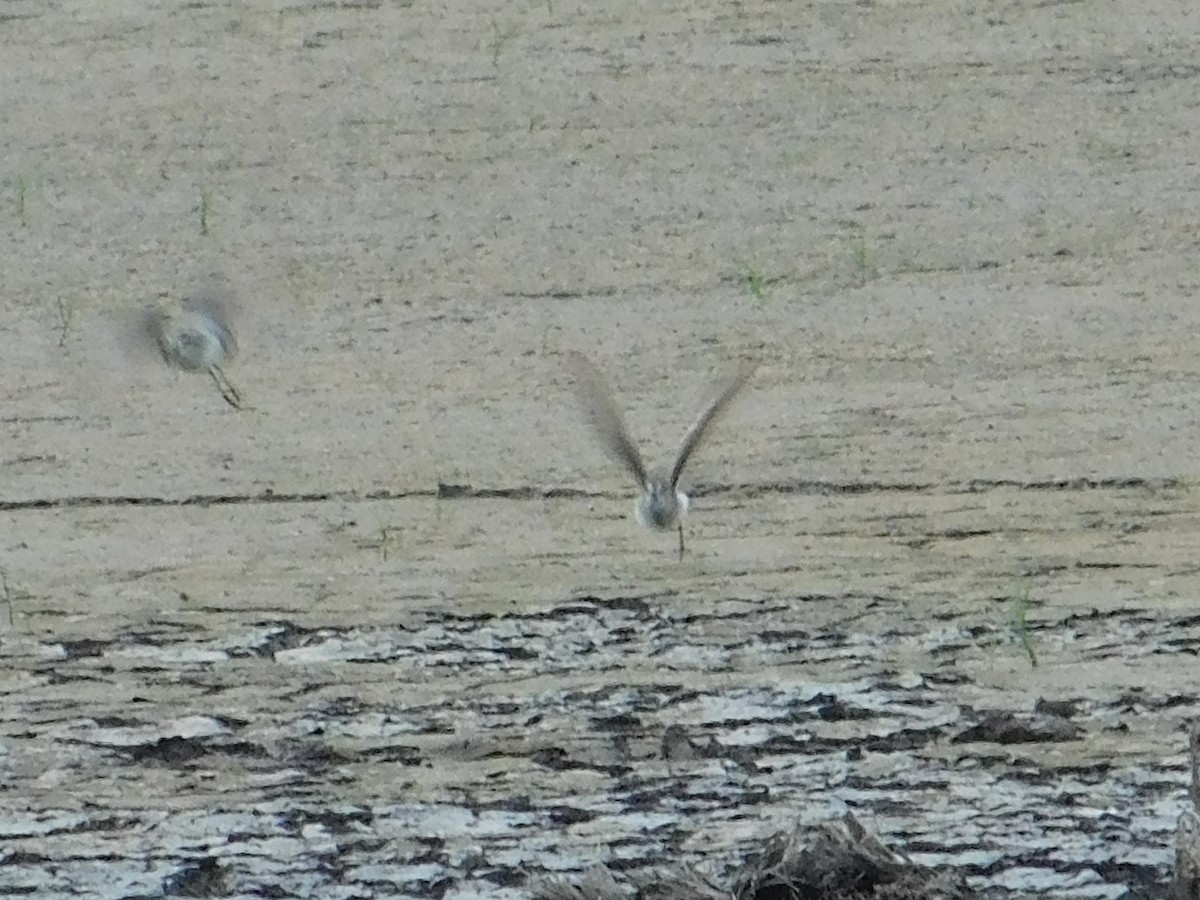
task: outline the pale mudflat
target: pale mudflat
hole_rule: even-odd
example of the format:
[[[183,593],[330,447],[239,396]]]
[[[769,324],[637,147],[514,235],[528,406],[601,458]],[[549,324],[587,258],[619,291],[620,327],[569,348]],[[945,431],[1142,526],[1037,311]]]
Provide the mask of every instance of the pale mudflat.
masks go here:
[[[211,876],[222,894],[523,894],[523,873],[611,862],[624,871],[676,860],[731,867],[777,828],[853,812],[887,842],[1009,895],[1104,896],[1165,880],[1186,784],[1184,724],[1196,714],[1200,306],[1195,302],[1194,137],[1199,128],[1191,4],[1110,3],[634,5],[183,4],[79,9],[15,0],[0,25],[0,90],[11,121],[0,229],[5,265],[0,552],[14,623],[0,634],[1,749],[8,810],[0,888],[44,897],[137,895]],[[653,545],[626,517],[635,489],[616,467],[597,477],[594,438],[580,427],[561,362],[568,347],[622,363],[620,398],[632,434],[687,430],[678,384],[704,384],[744,357],[762,361],[752,384],[696,457],[686,558]],[[237,380],[254,409],[233,414],[196,375],[134,379],[83,363],[92,329],[139,297],[186,293],[185,272],[228,270],[249,304]],[[1031,717],[1036,700],[1075,701],[1065,728],[1035,722],[1017,743],[981,739],[971,728],[995,712]],[[660,758],[672,725],[699,747],[694,759]],[[1022,597],[1036,667],[1011,626]]]

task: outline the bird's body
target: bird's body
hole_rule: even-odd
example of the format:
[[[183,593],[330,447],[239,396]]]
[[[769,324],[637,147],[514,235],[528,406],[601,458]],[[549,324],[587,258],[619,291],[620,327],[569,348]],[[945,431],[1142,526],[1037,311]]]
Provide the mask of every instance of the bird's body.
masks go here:
[[[660,479],[653,479],[642,486],[642,491],[635,504],[635,519],[642,525],[653,530],[664,531],[676,526],[690,507],[690,499],[686,493]]]
[[[233,357],[236,352],[236,341],[231,331],[222,321],[202,311],[188,309],[182,314],[171,317],[164,316],[157,328],[156,339],[164,360],[171,366],[186,371],[208,371]]]
[[[160,308],[147,312],[143,321],[143,332],[154,341],[164,361],[171,367],[188,372],[209,372],[225,401],[235,408],[242,408],[241,396],[225,374],[223,366],[232,360],[237,352],[237,344],[226,305],[214,295],[202,294],[184,301],[182,310],[171,313]]]
[[[689,496],[678,487],[686,462],[702,441],[707,430],[752,374],[753,367],[747,366],[713,386],[711,396],[683,437],[670,472],[664,475],[648,476],[640,454],[627,429],[604,378],[583,354],[575,352],[570,355],[580,397],[606,450],[637,479],[640,494],[635,504],[635,519],[645,527],[662,532],[676,527],[679,534],[679,550],[681,557],[685,551],[682,520],[690,505]]]

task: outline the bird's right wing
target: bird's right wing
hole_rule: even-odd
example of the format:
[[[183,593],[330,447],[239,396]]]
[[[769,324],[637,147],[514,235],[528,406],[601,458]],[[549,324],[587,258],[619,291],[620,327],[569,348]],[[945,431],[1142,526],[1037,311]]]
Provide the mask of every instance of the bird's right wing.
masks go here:
[[[645,487],[647,482],[646,470],[639,452],[628,432],[621,414],[615,404],[608,383],[592,363],[581,352],[573,351],[569,355],[569,364],[576,378],[576,389],[585,411],[608,453],[627,468],[637,479],[640,487]]]

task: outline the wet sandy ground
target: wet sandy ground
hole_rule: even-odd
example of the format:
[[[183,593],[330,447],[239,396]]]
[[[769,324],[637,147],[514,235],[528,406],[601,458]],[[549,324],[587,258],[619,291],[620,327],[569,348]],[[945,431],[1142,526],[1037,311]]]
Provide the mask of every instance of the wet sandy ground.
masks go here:
[[[26,895],[524,896],[528,873],[690,862],[719,877],[779,829],[853,812],[888,843],[1005,896],[1157,896],[1170,869],[1172,828],[1186,801],[1185,726],[1197,709],[1197,353],[1195,152],[1198,14],[1187,4],[986,3],[822,3],[677,6],[310,4],[48,4],[11,0],[0,14],[0,86],[6,111],[3,353],[0,558],[13,617],[0,625],[1,889]],[[762,363],[751,387],[694,462],[688,557],[628,520],[632,490],[579,425],[561,355],[582,347],[607,369],[651,458],[668,457],[711,375],[750,357]],[[243,357],[230,372],[254,408],[233,412],[202,377],[174,376],[118,346],[125,311],[217,266],[240,286]],[[972,730],[993,712],[1018,713],[1037,728],[1012,744]],[[1023,594],[1036,668],[1011,627]],[[1050,716],[1032,716],[1037,699],[1073,702]]]

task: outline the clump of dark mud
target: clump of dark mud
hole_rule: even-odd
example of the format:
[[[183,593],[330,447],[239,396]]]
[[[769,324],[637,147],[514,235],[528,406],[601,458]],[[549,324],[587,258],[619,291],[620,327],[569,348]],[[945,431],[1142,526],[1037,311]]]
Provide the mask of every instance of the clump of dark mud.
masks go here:
[[[607,869],[593,869],[577,883],[542,878],[530,886],[536,900],[626,900],[635,896],[640,900],[775,900],[966,900],[978,897],[958,872],[926,868],[887,848],[851,815],[846,815],[841,825],[833,823],[776,835],[769,840],[761,855],[750,862],[733,878],[731,886],[723,887],[688,869],[657,870],[649,873],[630,873],[623,883]]]

